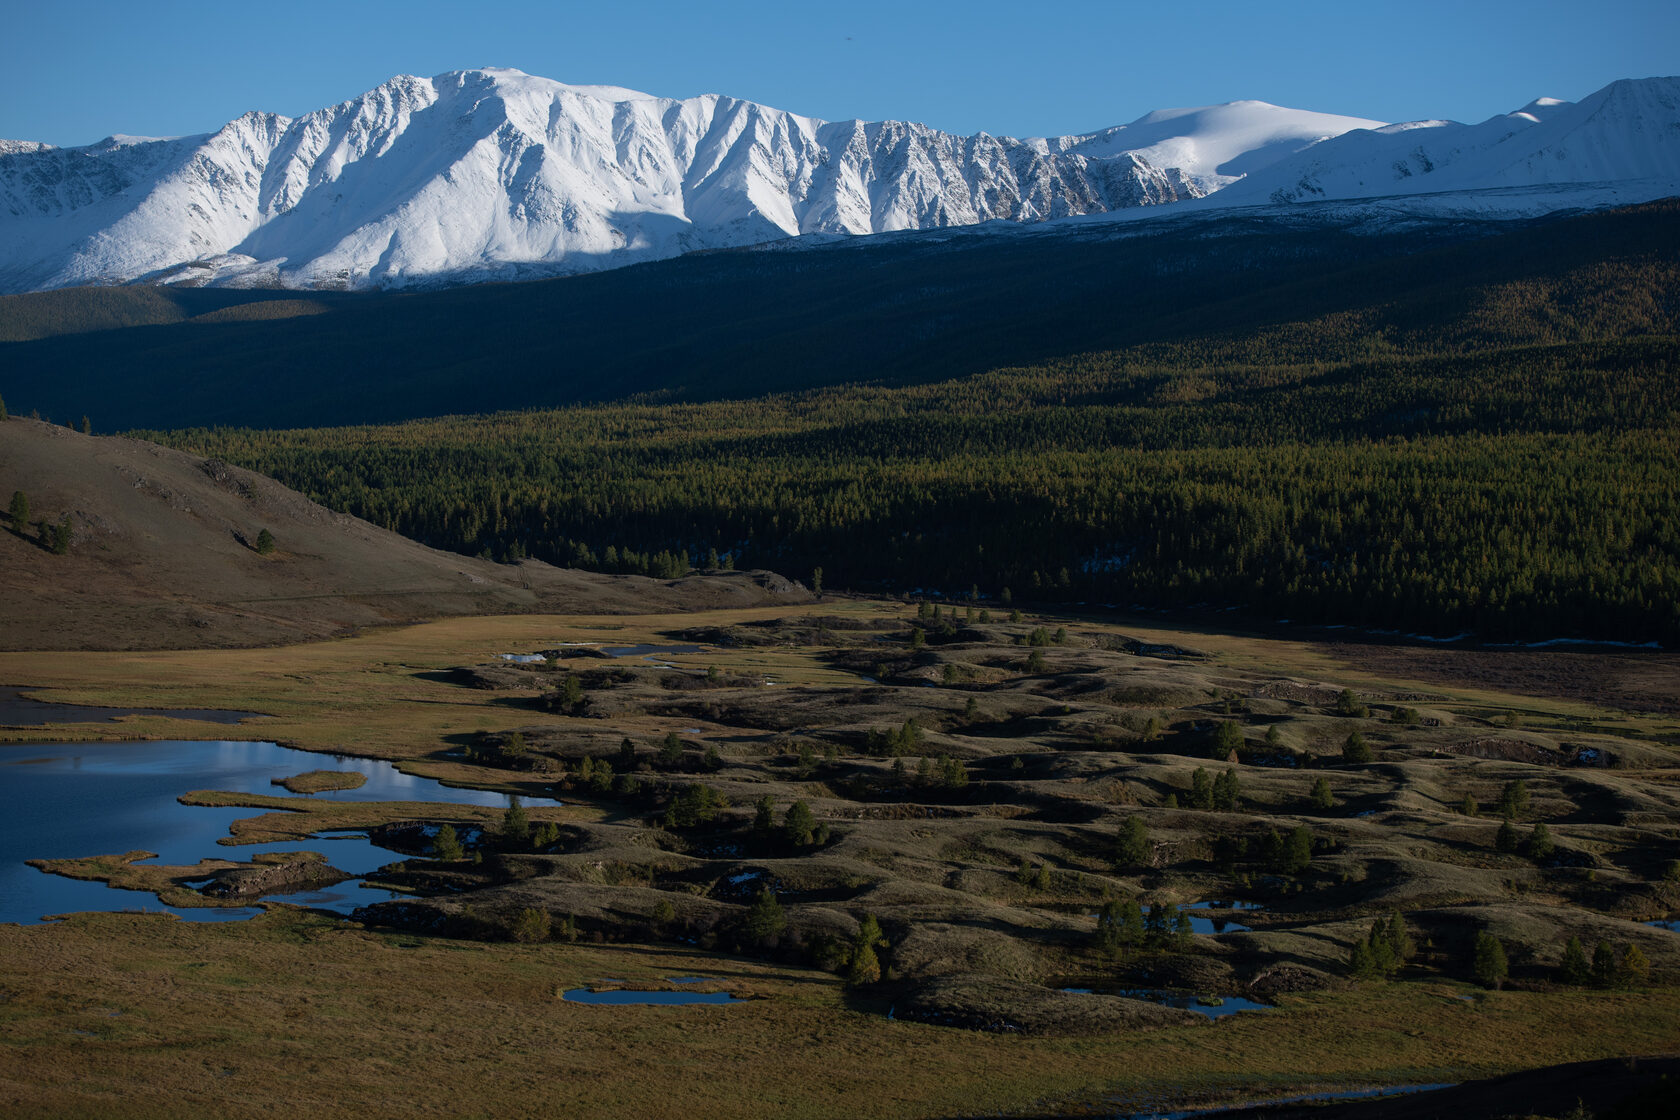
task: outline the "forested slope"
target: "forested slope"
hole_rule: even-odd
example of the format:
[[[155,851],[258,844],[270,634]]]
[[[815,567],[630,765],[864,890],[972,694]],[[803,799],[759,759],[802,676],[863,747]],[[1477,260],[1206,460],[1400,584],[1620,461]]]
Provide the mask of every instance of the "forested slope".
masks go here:
[[[1231,215],[1168,222],[897,235],[832,246],[715,253],[556,281],[406,294],[360,295],[91,289],[1,300],[0,342],[0,389],[12,409],[70,421],[88,415],[98,431],[214,425],[277,427],[351,424],[627,399],[718,400],[862,382],[895,385],[931,384],[1013,365],[1059,363],[1070,355],[1154,346],[1172,347],[1172,361],[1344,361],[1366,352],[1447,353],[1512,342],[1572,342],[1667,333],[1674,317],[1671,277],[1680,254],[1680,205],[1662,205],[1530,224],[1417,221],[1383,234],[1292,214],[1270,218]],[[1484,291],[1524,285],[1514,299],[1488,307]],[[90,330],[126,321],[157,324]],[[1303,321],[1321,324],[1292,338]]]
[[[1680,254],[1672,252],[1675,207],[1585,219],[1568,238],[1549,226],[1538,243],[1513,240],[1491,264],[1485,241],[1366,267],[1368,289],[1341,293],[1341,308],[1289,318],[1290,291],[1250,292],[1196,332],[1182,322],[1176,336],[920,384],[854,385],[737,400],[611,403],[374,427],[177,432],[161,438],[266,471],[326,502],[440,547],[618,570],[651,570],[660,551],[806,573],[821,565],[829,586],[879,586],[1164,607],[1236,608],[1255,616],[1499,639],[1588,638],[1680,642],[1680,338],[1675,337]],[[1327,301],[1325,282],[1301,283]]]

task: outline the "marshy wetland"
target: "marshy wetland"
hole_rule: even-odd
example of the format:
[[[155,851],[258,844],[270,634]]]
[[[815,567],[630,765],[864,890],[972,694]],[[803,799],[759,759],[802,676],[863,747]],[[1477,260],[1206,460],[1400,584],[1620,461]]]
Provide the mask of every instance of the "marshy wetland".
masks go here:
[[[247,708],[265,713],[262,734],[299,749],[388,761],[404,775],[487,792],[478,805],[363,788],[313,796],[262,783],[178,782],[193,812],[226,814],[228,871],[263,873],[246,843],[330,852],[330,833],[365,832],[383,845],[382,900],[344,916],[275,903],[249,922],[191,926],[161,915],[91,914],[40,926],[0,926],[0,1031],[29,1078],[7,1077],[7,1098],[41,1113],[102,1106],[139,1070],[145,1088],[121,1096],[128,1113],[208,1114],[307,1067],[321,1081],[323,1114],[362,1111],[393,1094],[452,1114],[592,1106],[600,1115],[919,1115],[1121,1106],[1126,1099],[1222,1100],[1349,1086],[1451,1081],[1566,1061],[1673,1050],[1680,1039],[1680,934],[1651,924],[1680,914],[1680,719],[1571,698],[1379,673],[1330,646],[1083,617],[843,599],[814,604],[664,616],[459,619],[265,651],[0,655],[0,679],[34,681],[36,698],[166,709]],[[697,974],[737,1006],[573,1008],[567,995],[609,975],[624,989],[680,990],[671,978]],[[14,743],[187,736],[193,729],[162,715],[0,731]],[[1479,974],[1479,944],[1498,939],[1506,975]],[[285,774],[363,768],[297,754]],[[79,868],[132,888],[136,862]],[[1564,959],[1573,937],[1589,957],[1582,977]],[[510,649],[551,655],[523,664],[499,657]]]

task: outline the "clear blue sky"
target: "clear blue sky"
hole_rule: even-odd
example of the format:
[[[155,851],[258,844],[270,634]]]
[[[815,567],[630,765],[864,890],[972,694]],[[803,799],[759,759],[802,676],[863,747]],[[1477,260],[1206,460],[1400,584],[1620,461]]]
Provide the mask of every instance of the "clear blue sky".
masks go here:
[[[1056,136],[1125,123],[1153,109],[1253,98],[1293,107],[1394,121],[1435,117],[1476,121],[1546,95],[1577,100],[1612,80],[1680,72],[1680,3],[1675,0],[1412,0],[1406,3],[1228,2],[920,2],[820,4],[641,1],[460,3],[290,0],[272,4],[154,0],[0,0],[6,55],[0,74],[0,137],[84,145],[112,133],[171,135],[210,131],[250,108],[295,115],[348,99],[399,73],[427,75],[486,65],[509,66],[562,81],[622,85],[673,98],[719,92],[826,119],[911,119],[961,133]]]

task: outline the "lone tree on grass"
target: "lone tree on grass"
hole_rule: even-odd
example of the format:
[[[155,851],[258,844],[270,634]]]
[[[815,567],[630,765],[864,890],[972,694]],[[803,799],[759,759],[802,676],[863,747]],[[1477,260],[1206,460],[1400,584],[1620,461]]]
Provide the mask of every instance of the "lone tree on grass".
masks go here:
[[[433,858],[442,861],[454,861],[462,859],[464,854],[456,829],[450,824],[445,823],[440,828],[433,844]]]
[[[787,921],[784,909],[768,885],[762,887],[749,908],[744,923],[744,931],[749,939],[760,946],[766,946],[773,942],[786,928]]]
[[[1528,811],[1530,804],[1530,796],[1525,782],[1520,778],[1506,784],[1502,789],[1499,805],[1500,815],[1509,820],[1516,819]]]
[[[1310,794],[1310,804],[1316,811],[1327,811],[1335,807],[1335,800],[1330,786],[1327,779],[1321,776],[1315,781]]]
[[[528,813],[515,797],[504,814],[501,829],[501,834],[505,842],[510,845],[522,845],[529,840],[530,828]]]
[[[64,555],[69,552],[72,539],[72,527],[70,517],[67,513],[52,530],[50,544],[51,552],[56,555]]]
[[[1104,904],[1098,918],[1096,940],[1098,949],[1108,956],[1118,956],[1125,951],[1141,946],[1146,936],[1146,926],[1142,909],[1135,900],[1120,901],[1110,900]]]
[[[524,943],[538,943],[548,941],[551,935],[552,923],[551,915],[546,911],[533,908],[524,908],[514,920],[511,931],[514,940]]]
[[[1214,757],[1225,758],[1233,751],[1240,750],[1244,744],[1244,737],[1240,726],[1235,720],[1223,720],[1216,725],[1213,740]]]
[[[1123,867],[1137,867],[1145,865],[1151,853],[1146,825],[1141,818],[1133,816],[1128,818],[1120,830],[1116,845],[1116,863]]]
[[[1591,968],[1579,936],[1572,936],[1565,947],[1560,964],[1560,978],[1564,983],[1576,986],[1586,985],[1591,978]]]
[[[28,526],[30,509],[27,497],[23,491],[15,490],[11,498],[9,510],[9,517],[14,530],[21,532]]]
[[[797,800],[786,810],[784,821],[788,842],[795,846],[805,846],[812,843],[816,824],[814,816],[808,804],[803,800]]]
[[[1478,932],[1474,945],[1472,968],[1475,979],[1486,987],[1497,989],[1508,974],[1508,961],[1503,945],[1497,937],[1485,930]]]
[[[882,973],[876,949],[887,945],[887,941],[874,915],[865,915],[853,940],[846,976],[847,983],[854,986],[874,983],[880,981]]]
[[[1354,731],[1347,736],[1342,749],[1342,755],[1344,762],[1352,764],[1362,764],[1372,762],[1373,754],[1371,749],[1360,732]]]
[[[254,549],[261,555],[270,555],[275,551],[276,547],[275,539],[270,530],[265,527],[259,532]]]

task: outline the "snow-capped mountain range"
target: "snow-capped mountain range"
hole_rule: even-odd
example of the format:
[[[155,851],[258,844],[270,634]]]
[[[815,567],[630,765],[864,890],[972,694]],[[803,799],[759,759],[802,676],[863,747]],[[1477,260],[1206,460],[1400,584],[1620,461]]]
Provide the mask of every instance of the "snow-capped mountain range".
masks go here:
[[[716,95],[673,101],[613,87],[568,85],[510,70],[487,69],[394,79],[358,98],[295,119],[252,111],[209,135],[164,139],[117,136],[79,149],[0,139],[0,292],[131,281],[297,287],[361,287],[558,275],[814,233],[854,235],[1004,221],[1019,223],[1158,207],[1283,206],[1305,201],[1611,183],[1611,202],[1680,194],[1680,78],[1617,82],[1577,104],[1546,99],[1475,126],[1433,121],[1394,125],[1247,102],[1159,112],[1094,134],[1046,139],[958,136],[908,122],[827,122]],[[1548,205],[1543,193],[1524,197],[1527,211]]]

